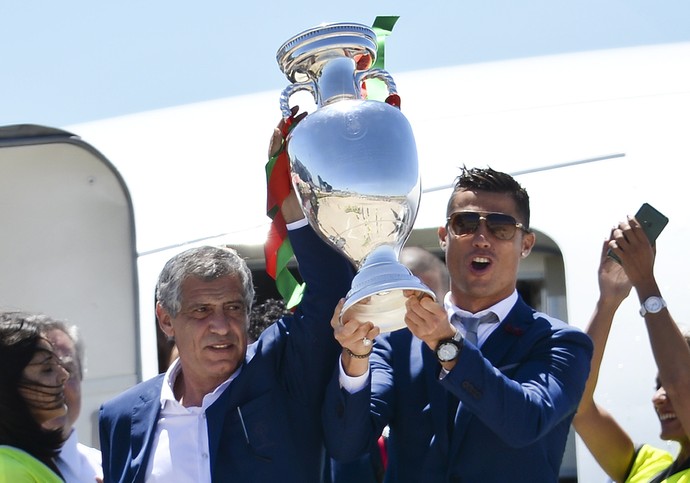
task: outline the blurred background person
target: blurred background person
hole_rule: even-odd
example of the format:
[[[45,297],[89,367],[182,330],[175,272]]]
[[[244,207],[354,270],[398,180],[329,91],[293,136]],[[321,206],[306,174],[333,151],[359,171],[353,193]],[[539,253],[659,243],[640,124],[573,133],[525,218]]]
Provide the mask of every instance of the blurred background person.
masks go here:
[[[287,309],[285,301],[281,299],[269,298],[264,302],[253,306],[250,315],[248,334],[248,343],[254,343],[265,329],[283,316],[289,315],[293,312]]]
[[[43,326],[32,313],[14,312],[0,312],[0,401],[0,482],[28,482],[55,483],[63,481],[55,461],[63,441],[62,431],[51,424],[57,418],[66,417],[67,411],[63,387],[69,378],[69,373],[63,366],[46,336]]]
[[[444,298],[450,287],[450,281],[447,267],[441,259],[429,251],[423,248],[414,246],[411,246],[402,248],[399,260],[405,266],[428,287],[433,291],[436,296],[438,303],[442,305]]]
[[[81,411],[81,385],[84,374],[84,345],[80,337],[78,327],[40,315],[36,320],[42,324],[45,335],[52,345],[54,351],[69,374],[69,378],[65,384],[64,394],[68,412],[50,423],[55,428],[61,427],[63,437],[65,441],[56,460],[57,465],[66,483],[92,483],[102,478],[101,457],[100,451],[80,443],[75,425]]]

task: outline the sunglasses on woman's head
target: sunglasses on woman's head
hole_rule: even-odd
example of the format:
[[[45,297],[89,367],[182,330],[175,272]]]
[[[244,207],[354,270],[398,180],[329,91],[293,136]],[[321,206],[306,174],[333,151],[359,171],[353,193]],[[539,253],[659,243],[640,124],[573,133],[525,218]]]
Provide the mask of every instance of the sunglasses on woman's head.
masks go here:
[[[450,214],[447,219],[447,226],[451,234],[458,237],[475,233],[479,227],[479,225],[482,220],[486,223],[486,227],[493,236],[501,240],[511,240],[514,236],[518,228],[528,233],[528,230],[513,217],[509,215],[501,213],[490,213],[482,214],[478,212],[465,211],[461,211]]]

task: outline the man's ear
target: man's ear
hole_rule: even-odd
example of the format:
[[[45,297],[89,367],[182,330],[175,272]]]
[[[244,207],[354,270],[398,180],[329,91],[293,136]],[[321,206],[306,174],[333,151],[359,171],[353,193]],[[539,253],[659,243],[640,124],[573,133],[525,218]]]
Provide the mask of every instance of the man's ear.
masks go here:
[[[448,237],[447,231],[445,226],[442,226],[438,228],[439,245],[444,252],[445,253],[446,252],[447,244],[447,235]]]
[[[164,309],[160,303],[156,303],[156,315],[160,329],[165,333],[167,337],[172,338],[174,337],[174,330],[170,314]]]
[[[536,242],[536,235],[532,232],[523,235],[522,239],[521,256],[524,260],[530,253]]]

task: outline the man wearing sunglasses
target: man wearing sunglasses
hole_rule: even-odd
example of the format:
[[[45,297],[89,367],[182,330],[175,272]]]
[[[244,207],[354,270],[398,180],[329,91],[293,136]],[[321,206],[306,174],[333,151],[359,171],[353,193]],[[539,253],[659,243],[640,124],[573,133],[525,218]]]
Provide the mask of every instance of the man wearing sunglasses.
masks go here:
[[[367,321],[332,319],[334,332],[343,349],[339,371],[329,387],[323,413],[328,448],[334,458],[347,461],[367,451],[386,425],[390,426],[386,482],[556,482],[570,426],[589,372],[592,344],[584,333],[529,307],[516,291],[518,267],[535,245],[535,234],[529,230],[529,196],[511,176],[491,169],[461,169],[447,207],[446,224],[437,230],[450,276],[450,290],[441,306],[430,298],[408,294],[405,329],[379,336],[370,352],[363,339],[377,330]],[[479,322],[474,328],[472,318]]]

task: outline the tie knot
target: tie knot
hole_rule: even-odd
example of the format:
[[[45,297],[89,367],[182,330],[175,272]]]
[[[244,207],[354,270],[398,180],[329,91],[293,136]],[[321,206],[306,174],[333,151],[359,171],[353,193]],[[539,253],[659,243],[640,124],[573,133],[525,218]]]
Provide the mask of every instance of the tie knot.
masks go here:
[[[480,317],[468,316],[462,316],[457,313],[453,315],[452,320],[460,322],[465,328],[469,330],[471,328],[475,330],[480,324],[497,322],[498,318],[494,312],[490,312]]]
[[[469,317],[461,316],[457,313],[453,315],[452,319],[460,322],[465,329],[466,333],[466,339],[470,341],[475,345],[477,345],[477,329],[480,324],[497,322],[498,320],[497,316],[492,311],[480,317]]]

